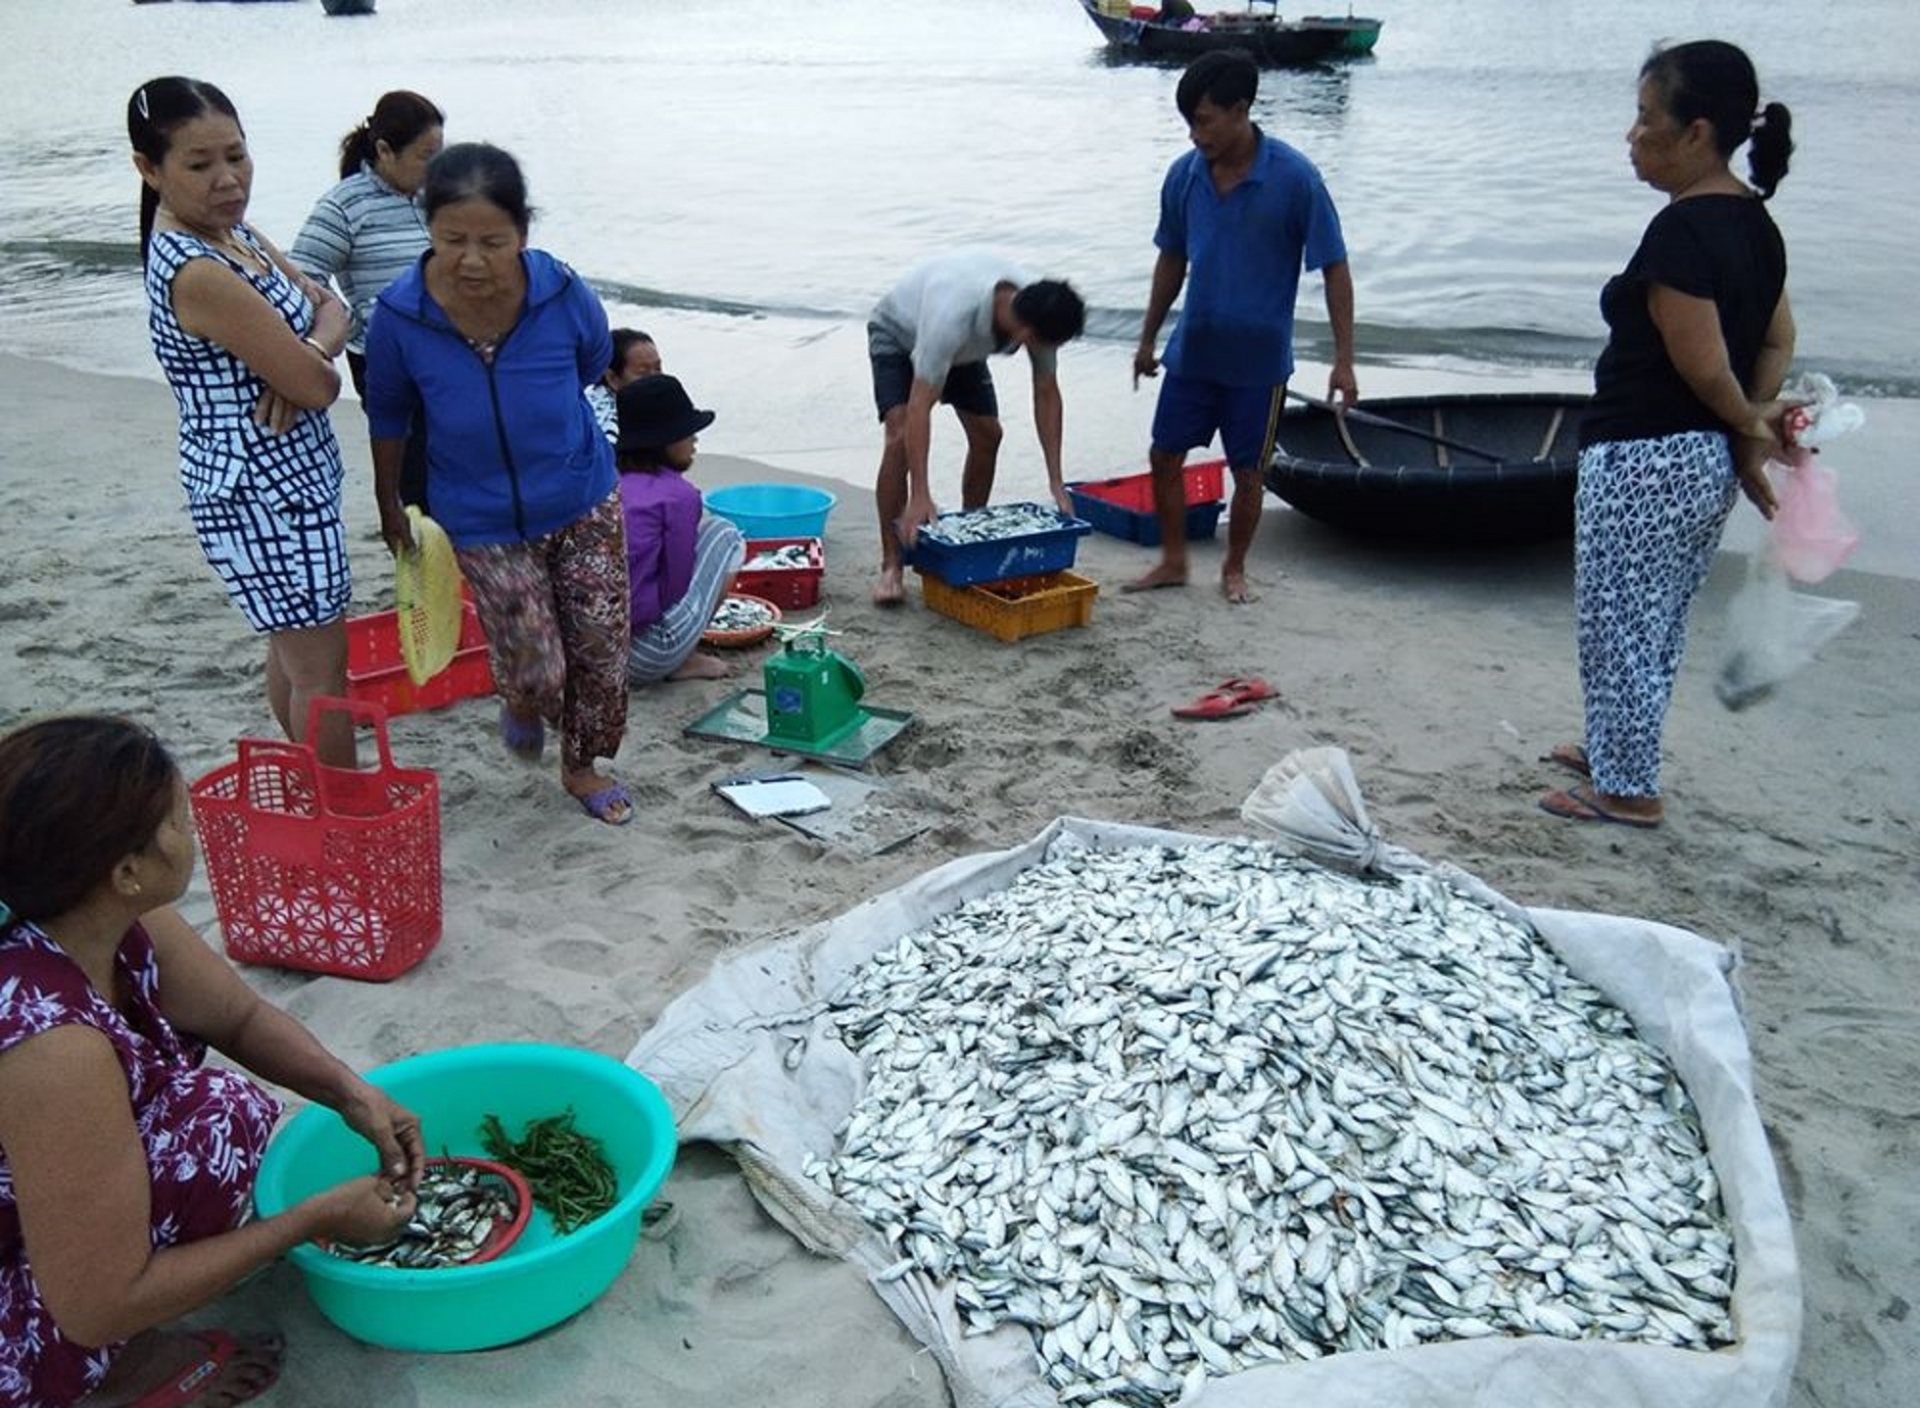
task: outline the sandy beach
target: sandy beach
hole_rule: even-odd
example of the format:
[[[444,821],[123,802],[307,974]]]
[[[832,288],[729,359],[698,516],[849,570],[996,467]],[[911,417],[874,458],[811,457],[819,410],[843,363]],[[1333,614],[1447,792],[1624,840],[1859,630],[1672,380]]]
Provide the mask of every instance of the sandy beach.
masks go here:
[[[865,593],[876,555],[870,498],[844,489],[828,530],[826,590],[838,647],[866,672],[869,703],[914,712],[918,726],[876,758],[874,772],[926,829],[872,856],[739,816],[709,791],[711,781],[775,761],[765,750],[684,737],[683,726],[759,674],[760,650],[738,655],[735,681],[678,683],[635,693],[618,771],[639,809],[626,829],[595,826],[567,801],[552,775],[506,757],[486,699],[393,721],[396,756],[441,776],[446,936],[425,964],[389,986],[249,968],[244,976],[361,1067],[478,1039],[558,1041],[622,1058],[656,1015],[721,953],[842,912],[953,857],[1024,841],[1060,813],[1218,834],[1239,833],[1241,800],[1269,765],[1303,745],[1344,746],[1385,837],[1432,860],[1450,860],[1521,902],[1659,919],[1736,947],[1763,1114],[1796,1226],[1807,1316],[1795,1408],[1885,1408],[1920,1400],[1920,1250],[1920,1017],[1920,804],[1904,765],[1920,753],[1920,558],[1895,480],[1920,414],[1900,403],[1869,407],[1869,425],[1843,453],[1877,497],[1850,505],[1868,539],[1854,565],[1816,590],[1862,603],[1861,617],[1812,668],[1757,708],[1729,714],[1711,690],[1725,610],[1745,563],[1724,553],[1701,600],[1667,735],[1668,825],[1656,834],[1551,821],[1533,803],[1557,779],[1537,756],[1579,732],[1568,543],[1476,556],[1387,549],[1335,535],[1271,505],[1250,563],[1259,604],[1230,610],[1212,587],[1221,545],[1197,545],[1194,586],[1133,597],[1116,589],[1149,562],[1146,550],[1098,535],[1082,540],[1076,570],[1102,585],[1090,626],[1005,645],[926,610],[876,611]],[[939,1373],[849,1266],[809,1256],[758,1209],[723,1151],[690,1146],[664,1189],[678,1215],[645,1237],[624,1277],[595,1306],[535,1341],[482,1355],[402,1355],[359,1346],[317,1314],[290,1266],[271,1269],[195,1319],[287,1334],[288,1367],[267,1402],[286,1405],[643,1404],[906,1408],[949,1401]],[[0,614],[9,665],[0,675],[0,725],[74,708],[124,712],[155,727],[193,778],[231,759],[238,736],[273,734],[262,700],[260,648],[198,555],[174,470],[175,409],[166,388],[0,356]],[[363,420],[348,403],[334,412],[347,460],[356,612],[391,606],[392,571],[375,533]],[[1265,676],[1281,696],[1247,717],[1211,724],[1176,720],[1168,707],[1244,673]],[[703,454],[694,474],[706,486],[773,477],[751,461]],[[203,874],[187,900],[188,917],[218,935]]]

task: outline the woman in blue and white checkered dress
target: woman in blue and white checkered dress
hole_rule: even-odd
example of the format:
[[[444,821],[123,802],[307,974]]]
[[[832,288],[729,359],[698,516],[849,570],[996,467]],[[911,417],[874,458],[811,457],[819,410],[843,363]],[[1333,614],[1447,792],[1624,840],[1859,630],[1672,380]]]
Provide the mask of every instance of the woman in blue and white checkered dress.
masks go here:
[[[129,101],[126,121],[142,183],[141,239],[153,347],[180,406],[180,475],[203,552],[254,630],[267,636],[267,691],[270,708],[290,738],[303,728],[310,698],[346,692],[346,619],[351,587],[341,514],[342,461],[327,413],[341,386],[334,362],[346,341],[350,319],[345,306],[302,274],[245,221],[253,169],[243,130],[230,100],[211,84],[169,76],[142,85]],[[324,762],[351,766],[354,744],[347,719],[333,716],[324,724],[319,746]]]

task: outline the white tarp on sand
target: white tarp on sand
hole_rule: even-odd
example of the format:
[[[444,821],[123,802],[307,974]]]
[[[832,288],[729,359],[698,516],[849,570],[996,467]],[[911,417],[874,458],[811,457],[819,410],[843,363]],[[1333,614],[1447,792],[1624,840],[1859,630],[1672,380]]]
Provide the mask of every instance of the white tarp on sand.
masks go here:
[[[1460,871],[1433,868],[1458,888],[1526,919],[1576,975],[1603,991],[1672,1062],[1696,1104],[1735,1239],[1734,1345],[1715,1354],[1639,1344],[1533,1336],[1464,1341],[1263,1367],[1206,1383],[1204,1403],[1221,1408],[1300,1402],[1323,1408],[1591,1405],[1595,1408],[1755,1408],[1785,1403],[1800,1332],[1800,1292],[1790,1224],[1753,1095],[1749,1057],[1725,949],[1694,934],[1646,920],[1514,906]],[[873,1277],[896,1260],[881,1236],[800,1172],[808,1157],[824,1157],[865,1085],[861,1064],[835,1037],[827,1003],[870,958],[964,901],[1000,890],[1061,840],[1100,848],[1183,844],[1215,838],[1062,817],[1023,846],[953,861],[830,921],[720,960],[705,980],[671,1004],[627,1058],[667,1092],[683,1140],[711,1140],[733,1151],[762,1205],[811,1249],[853,1261]],[[1311,859],[1352,870],[1397,871],[1427,868],[1417,857],[1383,844],[1368,823],[1346,757],[1336,748],[1294,755],[1273,769],[1248,799],[1243,815]],[[1029,1332],[1017,1326],[965,1337],[950,1294],[917,1273],[874,1284],[874,1290],[942,1364],[958,1408],[1040,1408],[1058,1401],[1041,1377]]]

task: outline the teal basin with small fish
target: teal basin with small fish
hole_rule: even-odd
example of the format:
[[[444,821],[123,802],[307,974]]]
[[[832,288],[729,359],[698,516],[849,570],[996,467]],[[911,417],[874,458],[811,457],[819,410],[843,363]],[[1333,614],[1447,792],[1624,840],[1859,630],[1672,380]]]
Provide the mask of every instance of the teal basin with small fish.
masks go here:
[[[318,1309],[345,1333],[371,1345],[416,1352],[463,1352],[495,1347],[536,1335],[585,1308],[611,1285],[630,1260],[647,1208],[669,1175],[678,1145],[671,1110],[658,1088],[641,1073],[598,1053],[539,1043],[495,1043],[432,1052],[370,1070],[366,1078],[420,1116],[428,1155],[485,1157],[480,1128],[485,1115],[495,1115],[511,1130],[571,1108],[579,1131],[599,1139],[615,1169],[619,1194],[611,1210],[561,1236],[546,1210],[536,1206],[523,1232],[497,1257],[482,1263],[427,1269],[362,1264],[307,1243],[289,1253]],[[262,1162],[255,1190],[256,1209],[265,1218],[350,1177],[375,1171],[370,1147],[331,1110],[310,1105],[278,1132]]]

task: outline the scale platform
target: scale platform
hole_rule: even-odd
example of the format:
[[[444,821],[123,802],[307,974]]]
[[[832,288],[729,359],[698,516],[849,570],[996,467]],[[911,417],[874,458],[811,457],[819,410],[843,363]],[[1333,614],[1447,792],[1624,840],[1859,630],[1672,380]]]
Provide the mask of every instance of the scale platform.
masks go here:
[[[905,732],[915,721],[911,712],[866,706],[857,706],[858,723],[827,746],[818,747],[789,739],[768,737],[765,690],[751,687],[737,690],[724,701],[683,728],[687,736],[754,744],[778,751],[863,767],[875,754]]]

